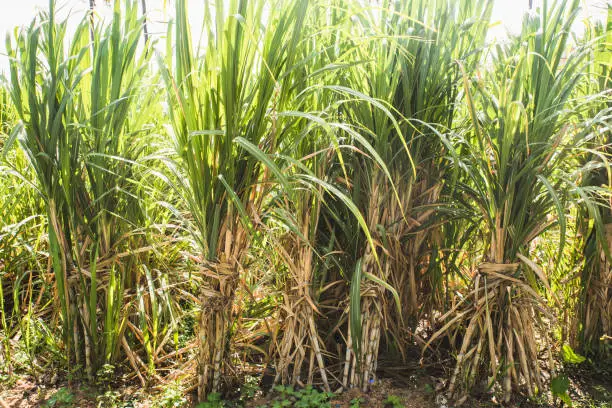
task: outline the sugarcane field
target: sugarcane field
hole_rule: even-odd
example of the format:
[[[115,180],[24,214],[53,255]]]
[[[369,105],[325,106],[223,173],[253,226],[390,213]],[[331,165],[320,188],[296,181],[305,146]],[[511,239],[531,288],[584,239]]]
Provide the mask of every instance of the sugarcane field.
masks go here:
[[[612,408],[612,0],[3,0],[0,10],[0,270],[0,407],[169,408],[368,408],[543,407]]]

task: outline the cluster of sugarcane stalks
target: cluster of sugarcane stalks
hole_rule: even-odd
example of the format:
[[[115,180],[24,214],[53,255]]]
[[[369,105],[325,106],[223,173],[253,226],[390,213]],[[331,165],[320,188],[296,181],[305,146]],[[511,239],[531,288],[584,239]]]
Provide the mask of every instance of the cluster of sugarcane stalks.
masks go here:
[[[222,260],[218,262],[207,262],[201,270],[205,278],[205,285],[201,291],[201,309],[199,327],[199,335],[198,397],[203,401],[210,392],[219,392],[221,385],[221,381],[229,375],[232,366],[229,354],[229,346],[228,341],[231,325],[234,320],[233,312],[234,298],[238,283],[240,266],[235,255],[230,252],[231,242],[228,238],[226,251],[228,255],[223,254]]]
[[[582,344],[586,352],[598,351],[603,356],[612,352],[612,348],[609,344],[612,333],[612,264],[601,246],[591,236],[592,242],[590,242],[591,252],[584,267],[582,284],[583,290],[583,298],[579,305],[581,311],[580,320],[582,324],[581,330]],[[612,253],[612,224],[607,224],[605,232],[610,252]]]
[[[483,263],[478,267],[478,271],[473,281],[473,287],[467,296],[452,309],[440,318],[445,325],[429,339],[428,345],[441,335],[452,333],[450,337],[459,338],[461,342],[454,370],[450,379],[448,391],[451,396],[462,398],[464,393],[476,385],[486,381],[486,388],[491,387],[496,382],[501,382],[505,402],[509,401],[513,391],[523,387],[527,389],[528,395],[533,396],[542,391],[544,380],[538,361],[538,351],[543,341],[548,350],[551,365],[553,369],[552,355],[547,340],[547,330],[546,319],[552,319],[544,299],[518,275],[520,263],[506,264]],[[465,327],[465,331],[460,334],[456,330]]]
[[[366,247],[362,265],[362,274],[371,277],[361,282],[360,289],[361,295],[360,314],[361,326],[358,334],[352,333],[349,326],[349,336],[342,383],[345,388],[357,387],[365,391],[375,381],[382,331],[399,342],[400,349],[406,345],[407,319],[418,314],[420,274],[418,270],[420,257],[418,253],[426,240],[428,230],[424,229],[410,236],[412,229],[422,225],[431,212],[425,212],[416,219],[406,217],[414,203],[414,190],[396,191],[392,184],[379,173],[375,174],[371,185],[372,191],[368,208],[368,218],[372,231],[377,231],[376,240],[380,254],[376,257],[370,246]],[[387,281],[392,282],[394,288],[398,288],[398,297],[402,300],[394,305],[389,300],[388,292],[384,285]],[[419,199],[427,202],[431,194],[437,194],[439,188],[434,188],[419,195]],[[349,315],[356,312],[349,310]],[[396,317],[390,320],[388,316]]]
[[[353,333],[349,323],[347,342],[348,346],[346,351],[342,381],[342,386],[347,389],[350,388],[358,388],[365,392],[371,384],[376,381],[376,372],[378,361],[378,350],[380,342],[381,333],[382,307],[380,299],[384,294],[379,286],[371,283],[362,283],[362,295],[361,313],[364,317],[360,330],[359,337]]]
[[[355,293],[351,293],[351,300],[348,312],[349,318],[349,326],[342,384],[345,388],[359,388],[365,391],[371,382],[375,381],[379,347],[383,314],[385,303],[384,289],[376,282],[366,280],[362,282],[361,275],[375,276],[384,282],[388,278],[391,266],[385,254],[382,258],[368,245],[365,250],[362,262],[358,262],[356,273],[360,276],[353,284],[352,292],[358,290],[360,302],[354,302]],[[372,227],[379,225],[388,225],[392,210],[395,206],[388,208],[380,204],[381,194],[384,189],[384,183],[379,182],[384,178],[375,173],[372,179],[371,187],[372,191],[369,201],[367,220]]]
[[[284,318],[282,339],[278,347],[278,355],[276,361],[276,372],[274,383],[288,384],[302,386],[314,383],[315,373],[319,373],[325,391],[331,391],[327,375],[324,359],[324,349],[322,341],[316,327],[315,308],[311,300],[305,300],[309,297],[308,293],[296,296],[286,297],[283,307]],[[297,293],[308,288],[296,288]],[[303,378],[304,371],[308,374]]]
[[[297,385],[313,384],[317,370],[325,391],[331,391],[325,364],[325,348],[316,323],[317,317],[320,313],[313,298],[313,289],[312,285],[314,276],[315,254],[310,242],[304,242],[293,233],[285,244],[286,249],[281,250],[289,271],[283,303],[280,312],[284,330],[276,349],[276,372],[274,383]],[[300,219],[302,237],[309,237],[311,230],[316,230],[317,217],[311,218],[311,212],[308,208]],[[320,203],[311,211],[318,216],[320,209]],[[306,379],[302,377],[307,364]],[[311,227],[312,220],[316,224]]]

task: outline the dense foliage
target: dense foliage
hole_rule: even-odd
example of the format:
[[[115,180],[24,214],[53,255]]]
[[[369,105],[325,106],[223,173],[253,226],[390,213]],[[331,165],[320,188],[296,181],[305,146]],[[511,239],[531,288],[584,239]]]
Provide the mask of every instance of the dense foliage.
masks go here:
[[[206,2],[201,39],[194,45],[186,0],[173,1],[174,15],[164,39],[149,35],[137,2],[114,0],[112,20],[99,22],[92,10],[74,27],[57,17],[53,0],[47,10],[6,38],[10,64],[0,91],[0,181],[0,367],[7,375],[24,370],[38,375],[52,370],[72,379],[119,380],[119,373],[147,385],[176,381],[209,403],[256,366],[277,386],[315,385],[326,392],[357,387],[365,391],[376,379],[382,353],[406,360],[409,348],[418,346],[429,360],[450,352],[455,362],[449,374],[448,393],[458,400],[482,383],[508,400],[519,392],[538,396],[557,380],[561,352],[606,359],[612,355],[612,233],[610,149],[612,129],[612,12],[606,26],[585,21],[584,35],[575,35],[579,0],[560,0],[525,15],[521,32],[500,43],[487,41],[493,1],[420,0],[382,1],[370,6],[356,0],[220,0]]]

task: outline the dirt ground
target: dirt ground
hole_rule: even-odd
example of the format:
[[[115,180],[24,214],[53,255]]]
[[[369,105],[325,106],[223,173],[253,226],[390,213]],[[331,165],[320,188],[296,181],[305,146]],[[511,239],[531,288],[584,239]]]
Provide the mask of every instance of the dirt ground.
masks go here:
[[[194,406],[194,395],[180,396],[181,405],[173,405],[172,400],[160,401],[160,391],[144,389],[134,384],[120,385],[107,394],[87,384],[72,384],[72,388],[62,381],[52,385],[37,382],[34,378],[24,375],[13,380],[9,383],[0,384],[0,408],[57,407],[127,407],[134,408]],[[390,396],[399,401],[407,408],[449,408],[458,406],[456,402],[450,401],[444,396],[444,378],[431,375],[432,371],[438,375],[440,370],[428,370],[414,366],[396,367],[379,373],[383,378],[375,383],[367,394],[354,389],[338,395],[331,400],[331,408],[354,408],[353,402],[360,400],[359,407],[386,408],[392,406],[385,403]],[[571,382],[570,393],[574,407],[595,408],[612,408],[612,377],[606,372],[598,372],[591,369],[578,369],[570,376]],[[506,407],[561,407],[560,403],[554,403],[550,397],[541,397],[537,401],[519,397]],[[476,398],[471,397],[462,402],[461,406],[482,408],[500,406],[491,394],[483,394]],[[244,406],[252,408],[268,405],[274,396],[260,396],[247,402]],[[231,403],[230,407],[239,406]]]

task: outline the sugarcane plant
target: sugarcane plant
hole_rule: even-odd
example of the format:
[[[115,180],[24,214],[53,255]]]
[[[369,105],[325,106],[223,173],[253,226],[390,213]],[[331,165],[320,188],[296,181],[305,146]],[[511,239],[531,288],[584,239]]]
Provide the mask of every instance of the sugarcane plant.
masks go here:
[[[576,45],[572,53],[567,53],[571,29],[579,10],[577,1],[561,1],[552,6],[545,2],[537,12],[525,16],[521,33],[506,45],[498,45],[492,54],[492,68],[476,77],[464,72],[464,89],[467,113],[471,126],[467,132],[456,133],[448,144],[449,154],[461,175],[453,190],[457,207],[469,210],[463,214],[479,226],[475,233],[484,245],[480,262],[473,276],[469,291],[455,306],[440,318],[442,326],[429,340],[428,345],[441,336],[460,332],[456,361],[448,386],[450,395],[463,398],[465,392],[477,387],[488,388],[501,381],[505,402],[510,399],[513,391],[524,389],[532,396],[544,391],[544,375],[538,359],[540,347],[548,348],[549,368],[554,373],[549,331],[554,318],[541,291],[551,294],[547,277],[530,255],[532,241],[551,228],[559,228],[558,255],[562,253],[566,234],[568,202],[579,202],[592,213],[592,204],[600,190],[584,190],[576,183],[582,173],[574,171],[575,157],[591,140],[576,124],[575,112],[568,108],[584,73],[588,48]]]
[[[193,47],[187,15],[186,1],[178,0],[173,34],[169,32],[168,48],[174,47],[174,52],[168,52],[166,60],[160,59],[160,65],[167,91],[171,126],[169,133],[177,155],[168,168],[178,175],[174,186],[188,207],[189,217],[185,219],[193,237],[193,245],[200,253],[198,260],[205,279],[201,292],[201,311],[198,332],[199,347],[198,396],[203,400],[208,393],[218,391],[231,374],[230,348],[234,298],[247,252],[256,230],[254,218],[259,211],[269,189],[266,179],[273,176],[266,164],[282,142],[282,124],[277,112],[286,108],[291,95],[291,80],[307,6],[307,1],[298,1],[286,7],[266,8],[267,2],[236,0],[206,4],[203,23],[206,36],[202,49]],[[268,12],[266,22],[263,15]]]
[[[289,190],[278,184],[266,206],[266,214],[263,218],[268,230],[266,236],[273,249],[273,257],[280,261],[279,269],[287,271],[277,277],[282,286],[282,298],[277,317],[277,330],[272,337],[274,372],[274,384],[297,386],[304,383],[313,384],[316,378],[327,391],[331,390],[326,367],[327,353],[318,324],[321,314],[318,302],[321,288],[317,284],[321,271],[324,267],[325,247],[320,241],[321,208],[324,204],[325,188],[313,181],[319,180],[324,183],[328,166],[337,149],[338,143],[336,135],[341,124],[329,122],[334,118],[328,110],[333,110],[334,93],[324,91],[316,85],[326,82],[329,73],[334,72],[335,53],[329,47],[334,29],[321,33],[317,24],[327,11],[323,3],[311,3],[308,18],[303,29],[309,39],[300,43],[297,55],[299,59],[294,70],[293,100],[295,108],[309,112],[272,112],[286,118],[284,128],[278,128],[275,117],[273,125],[277,132],[287,134],[282,138],[288,142],[279,147],[280,157],[286,158],[280,164],[290,186]]]
[[[382,104],[384,110],[362,101],[342,106],[349,122],[364,126],[363,137],[374,153],[366,155],[356,154],[351,156],[349,181],[351,197],[366,218],[369,229],[375,236],[377,254],[355,233],[350,223],[341,227],[346,237],[341,247],[349,254],[347,277],[352,275],[349,308],[350,333],[343,376],[343,386],[367,388],[375,377],[381,332],[391,333],[386,342],[400,354],[411,339],[411,326],[426,309],[431,309],[439,299],[440,284],[433,284],[428,271],[430,258],[435,257],[436,247],[432,233],[440,221],[436,210],[443,184],[444,164],[444,148],[441,138],[452,126],[457,95],[460,63],[470,69],[478,61],[492,7],[492,2],[430,2],[410,1],[405,2],[383,2],[380,7],[355,7],[356,22],[349,20],[351,27],[345,30],[347,55],[363,63],[354,65],[345,77],[346,86],[367,95]],[[470,23],[461,27],[450,22],[457,16]],[[429,306],[423,307],[424,292],[429,292]],[[398,292],[398,302],[391,301],[393,290]],[[361,149],[364,143],[354,139]],[[376,262],[380,255],[381,265]]]
[[[584,263],[580,279],[580,295],[577,304],[578,345],[583,354],[604,357],[609,356],[612,352],[611,338],[612,328],[612,265],[610,261],[612,250],[612,216],[610,198],[608,194],[593,210],[594,220],[585,208],[580,208],[578,228],[584,240],[582,255],[584,259]],[[589,26],[590,30],[587,34],[586,39],[594,42],[593,52],[590,56],[589,75],[584,92],[585,96],[592,95],[599,95],[586,113],[585,129],[592,131],[595,135],[583,160],[583,165],[590,167],[594,170],[585,176],[582,185],[586,188],[612,188],[612,180],[608,163],[612,152],[612,134],[610,125],[612,112],[612,46],[612,6],[609,4],[606,26],[602,24]],[[601,225],[605,226],[603,231],[597,230]]]
[[[321,210],[324,192],[323,187],[311,185],[303,180],[295,179],[295,188],[273,199],[270,217],[282,226],[283,232],[274,247],[287,272],[284,280],[283,299],[279,307],[279,334],[272,339],[275,344],[274,357],[275,374],[274,383],[297,385],[306,383],[313,384],[316,374],[324,389],[331,391],[325,362],[327,358],[324,342],[317,324],[321,313],[318,306],[319,289],[316,285],[318,274],[323,267],[324,247],[320,244],[318,234]],[[321,149],[308,149],[325,138],[314,136],[314,131],[306,126],[305,133],[310,133],[310,137],[301,138],[301,142],[290,149],[294,151],[318,152],[310,157],[306,155],[299,159],[302,163],[299,170],[312,177],[321,177],[325,170],[325,165],[333,154],[333,146],[327,146]]]
[[[36,175],[36,188],[44,202],[48,226],[48,239],[58,306],[61,311],[62,331],[67,363],[74,368],[82,367],[91,378],[103,364],[112,364],[117,359],[126,327],[128,309],[124,289],[134,281],[135,263],[128,248],[136,250],[137,241],[132,240],[130,232],[141,222],[138,198],[134,194],[134,161],[138,154],[138,144],[133,142],[144,115],[136,115],[135,107],[146,66],[145,53],[137,48],[142,29],[134,4],[114,1],[114,16],[110,25],[99,24],[91,30],[89,16],[83,17],[72,36],[68,37],[68,20],[58,21],[54,1],[50,0],[48,11],[42,12],[24,31],[16,31],[14,38],[7,38],[7,47],[10,58],[10,94],[20,120],[7,144],[19,141]]]

